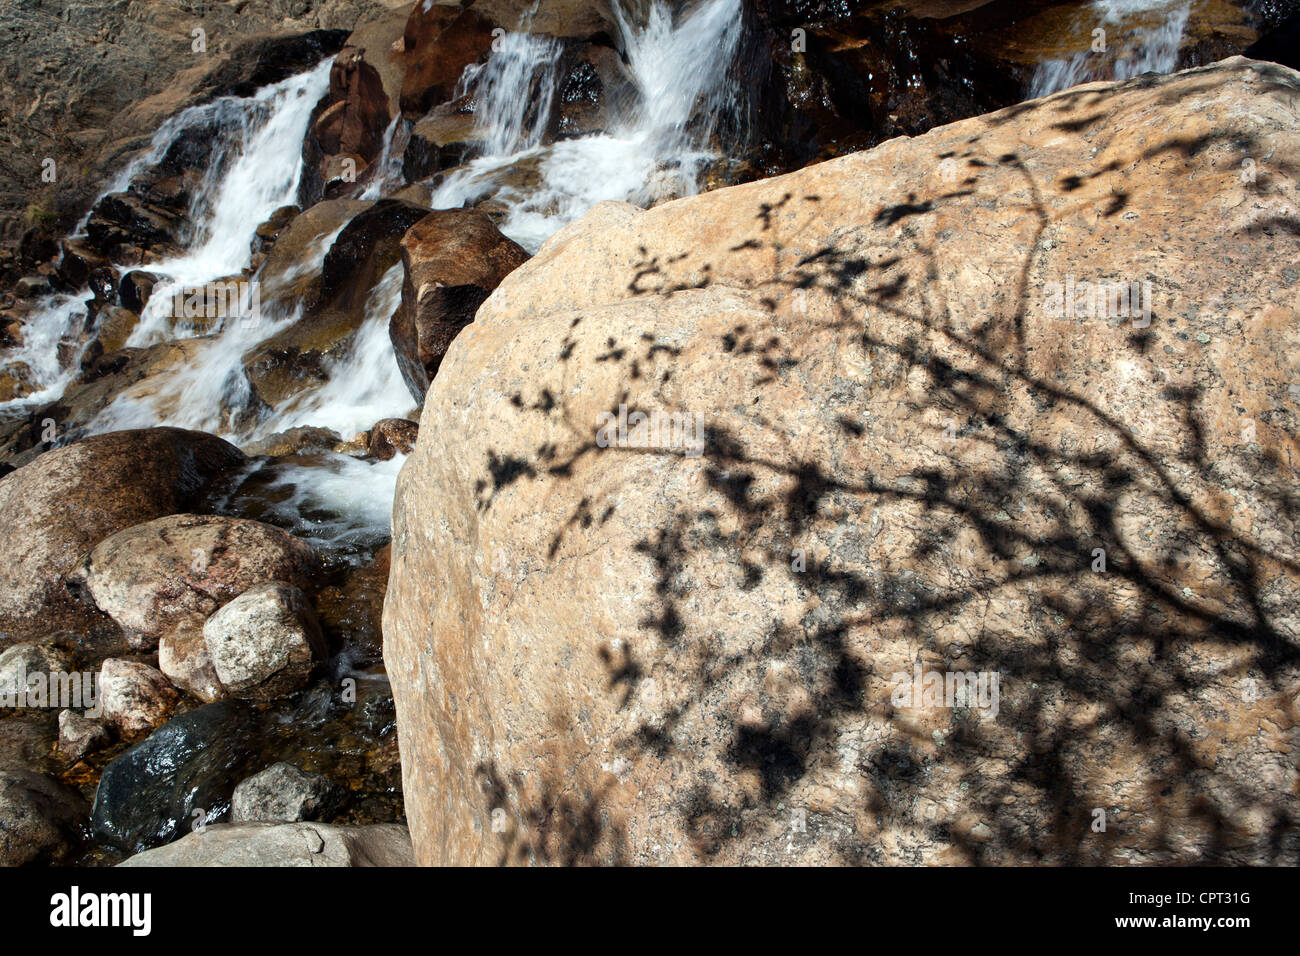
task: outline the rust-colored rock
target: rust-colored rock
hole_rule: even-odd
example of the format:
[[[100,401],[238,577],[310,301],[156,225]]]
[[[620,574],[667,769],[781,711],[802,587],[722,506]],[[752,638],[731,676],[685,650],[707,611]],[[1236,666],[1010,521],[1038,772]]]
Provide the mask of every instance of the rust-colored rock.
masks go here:
[[[417,402],[423,402],[424,394],[452,340],[474,317],[476,310],[503,278],[529,258],[526,252],[516,243],[502,235],[485,213],[461,209],[432,211],[411,227],[401,241],[402,259],[405,269],[401,302],[388,327],[402,375]]]
[[[499,286],[451,346],[425,401],[420,442],[399,479],[384,624],[386,668],[395,690],[407,817],[420,863],[1296,863],[1300,669],[1300,535],[1294,507],[1300,415],[1300,285],[1296,284],[1300,75],[1235,58],[1209,69],[1078,89],[771,179],[641,210],[608,203],[561,232]],[[1149,290],[1149,305],[1097,314],[1099,281]],[[648,435],[637,414],[691,416]],[[1243,146],[1258,166],[1254,182],[1240,175]]]

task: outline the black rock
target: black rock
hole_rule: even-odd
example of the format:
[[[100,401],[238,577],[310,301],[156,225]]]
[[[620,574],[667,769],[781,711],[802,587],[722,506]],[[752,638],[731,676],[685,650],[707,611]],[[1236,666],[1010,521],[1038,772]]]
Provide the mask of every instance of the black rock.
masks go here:
[[[104,767],[90,819],[96,836],[118,847],[135,852],[164,844],[190,832],[197,821],[204,824],[219,821],[228,814],[234,785],[245,776],[255,756],[251,745],[256,723],[252,709],[242,701],[223,701],[205,705],[169,721],[142,742],[128,750]]]

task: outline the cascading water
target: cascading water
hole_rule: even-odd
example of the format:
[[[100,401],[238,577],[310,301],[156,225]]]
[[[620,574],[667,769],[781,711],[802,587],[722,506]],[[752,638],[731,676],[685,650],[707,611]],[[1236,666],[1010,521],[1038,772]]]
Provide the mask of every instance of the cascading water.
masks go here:
[[[301,146],[312,111],[328,85],[329,60],[307,73],[273,85],[248,98],[226,98],[184,111],[163,125],[147,150],[119,175],[108,191],[121,191],[196,126],[217,131],[208,167],[193,199],[183,253],[148,268],[162,277],[127,344],[136,348],[186,338],[180,359],[121,391],[90,425],[91,433],[164,424],[206,430],[244,445],[278,431],[308,425],[331,429],[346,438],[383,418],[406,416],[414,403],[400,376],[387,327],[400,298],[402,268],[396,265],[372,288],[364,318],[343,355],[326,363],[327,381],[299,392],[276,409],[258,409],[243,371],[243,356],[298,320],[302,307],[263,302],[256,322],[227,319],[214,329],[187,326],[172,315],[173,293],[241,274],[248,264],[253,233],[278,207],[295,202],[301,169]],[[507,208],[502,231],[533,251],[551,234],[603,199],[645,204],[697,192],[702,168],[719,157],[712,144],[717,124],[735,104],[728,72],[741,40],[742,0],[701,0],[675,19],[669,4],[654,0],[635,18],[617,2],[614,8],[629,90],[602,133],[547,144],[548,125],[559,86],[562,41],[529,33],[506,34],[485,64],[467,70],[459,87],[475,100],[479,158],[448,175],[432,197],[432,208],[453,208],[491,196]],[[332,453],[254,465],[246,496],[314,540],[344,549],[383,537],[400,459],[374,464]],[[72,375],[59,370],[54,345],[78,320],[84,296],[52,298],[28,325],[27,349],[45,401],[58,396]],[[362,198],[376,199],[401,187],[400,161],[409,123],[394,119]],[[302,256],[303,269],[317,269],[338,232],[318,236]],[[523,186],[517,174],[531,166],[531,181]],[[242,500],[236,487],[229,502]]]
[[[1037,98],[1093,80],[1126,80],[1147,72],[1168,73],[1176,68],[1179,49],[1190,13],[1190,3],[1173,0],[1094,0],[1088,6],[1089,13],[1079,18],[1076,23],[1083,46],[1088,48],[1069,57],[1049,59],[1038,65],[1028,96]],[[1106,50],[1095,52],[1091,49],[1092,31],[1099,28],[1105,31]]]
[[[613,6],[630,82],[638,93],[627,110],[604,132],[542,146],[543,123],[556,92],[560,43],[524,33],[506,35],[485,65],[469,72],[461,82],[476,101],[476,135],[481,144],[481,156],[447,176],[434,192],[430,204],[436,208],[454,208],[491,197],[507,208],[501,231],[532,252],[551,234],[601,201],[620,200],[643,205],[698,192],[700,172],[718,156],[711,143],[719,119],[735,104],[728,74],[739,45],[742,27],[742,0],[705,0],[675,21],[669,4],[650,3],[642,20],[635,20],[618,1]]]

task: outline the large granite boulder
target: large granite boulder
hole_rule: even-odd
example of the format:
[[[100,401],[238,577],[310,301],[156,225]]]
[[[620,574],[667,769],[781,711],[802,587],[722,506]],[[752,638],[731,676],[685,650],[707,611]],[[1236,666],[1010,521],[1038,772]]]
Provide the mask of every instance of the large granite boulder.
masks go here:
[[[1300,407],[1299,75],[1285,68],[1232,58],[1209,69],[1079,88],[767,180],[642,210],[608,203],[558,234],[500,285],[451,345],[425,400],[420,440],[397,485],[384,657],[395,692],[407,816],[420,863],[1298,863],[1297,694],[1300,690],[1300,535],[1295,506]]]

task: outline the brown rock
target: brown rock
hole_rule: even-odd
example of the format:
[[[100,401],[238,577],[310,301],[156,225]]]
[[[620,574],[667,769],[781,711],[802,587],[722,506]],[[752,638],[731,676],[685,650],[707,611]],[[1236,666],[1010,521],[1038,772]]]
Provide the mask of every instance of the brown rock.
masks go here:
[[[234,446],[213,436],[172,427],[116,432],[87,438],[66,447],[44,452],[30,464],[0,478],[0,627],[11,639],[48,634],[54,630],[102,626],[106,621],[97,611],[73,599],[62,581],[88,550],[113,533],[152,518],[201,505],[206,483],[246,459]]]
[[[380,460],[389,460],[397,454],[409,455],[413,449],[418,435],[418,424],[404,419],[385,419],[373,426],[368,435],[368,446],[370,455]]]
[[[389,329],[403,377],[417,402],[421,401],[453,338],[474,319],[474,313],[501,280],[529,258],[522,247],[502,235],[485,214],[475,210],[437,210],[420,219],[403,237],[401,247],[405,273],[401,304],[391,320]]]
[[[325,255],[311,301],[299,320],[244,355],[245,372],[257,396],[273,407],[305,386],[327,380],[326,359],[343,351],[366,317],[366,305],[373,287],[399,259],[401,237],[411,225],[428,213],[427,209],[402,200],[384,199],[365,207],[348,221]],[[272,254],[278,253],[281,240]]]
[[[1300,685],[1300,535],[1293,506],[1300,432],[1300,341],[1295,202],[1238,175],[1244,141],[1268,179],[1300,163],[1296,72],[1233,58],[1206,70],[1085,87],[771,179],[642,210],[607,203],[563,231],[501,285],[452,345],[426,398],[420,442],[398,481],[384,626],[386,667],[395,693],[407,817],[420,863],[1298,863],[1300,843],[1277,834],[1300,815],[1296,700]],[[1149,282],[1151,310],[1098,315],[1077,281]],[[602,431],[621,412],[691,415],[703,448],[668,430]],[[1056,308],[1069,282],[1076,308]]]
[[[477,62],[491,49],[493,24],[478,13],[476,8],[462,10],[458,6],[416,3],[405,26],[403,41],[407,64],[401,87],[400,109],[409,119],[418,119],[436,105],[450,99],[465,68]]]

